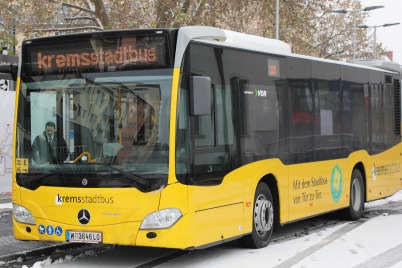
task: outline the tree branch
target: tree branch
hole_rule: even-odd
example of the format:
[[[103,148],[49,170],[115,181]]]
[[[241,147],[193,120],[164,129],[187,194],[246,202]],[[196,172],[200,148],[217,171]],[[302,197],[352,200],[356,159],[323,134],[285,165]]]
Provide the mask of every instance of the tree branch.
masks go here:
[[[326,59],[336,55],[345,53],[347,51],[343,50],[339,50],[341,51],[337,51],[328,55],[327,54],[324,58]]]
[[[95,9],[95,15],[101,26],[105,29],[109,29],[110,27],[110,20],[108,16],[102,0],[93,0],[94,5]]]
[[[78,20],[90,20],[94,21],[96,19],[92,17],[83,16],[81,17],[67,17],[63,19],[66,20],[71,20],[69,21]]]
[[[84,8],[80,6],[75,5],[63,2],[62,4],[61,2],[62,5],[73,8],[89,13],[95,15],[95,12],[92,10]]]
[[[32,30],[37,32],[39,31],[48,32],[67,31],[84,30],[103,30],[103,28],[95,26],[85,26],[83,27],[68,28],[64,28],[56,29],[58,28],[48,29],[36,29]]]

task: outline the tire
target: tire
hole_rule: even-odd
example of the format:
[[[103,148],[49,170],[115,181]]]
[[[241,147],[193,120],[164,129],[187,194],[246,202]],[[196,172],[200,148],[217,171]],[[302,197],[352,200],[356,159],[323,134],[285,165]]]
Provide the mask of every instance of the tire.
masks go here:
[[[352,174],[350,190],[350,203],[349,208],[345,209],[344,214],[347,219],[355,221],[361,218],[363,214],[364,208],[364,186],[363,177],[361,173],[358,169],[355,169]]]
[[[276,217],[275,212],[273,198],[270,190],[268,186],[264,183],[259,183],[256,190],[254,202],[253,215],[253,226],[252,233],[241,238],[239,241],[242,246],[248,248],[254,248],[254,249],[266,247],[271,239],[274,227],[275,217]]]

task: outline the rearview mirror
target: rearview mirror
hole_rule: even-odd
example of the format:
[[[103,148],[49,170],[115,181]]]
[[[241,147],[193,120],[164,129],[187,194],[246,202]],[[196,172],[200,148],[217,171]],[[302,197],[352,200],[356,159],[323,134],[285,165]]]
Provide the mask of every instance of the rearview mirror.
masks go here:
[[[211,110],[211,81],[210,77],[202,76],[191,76],[190,79],[190,115],[197,116],[210,114]]]

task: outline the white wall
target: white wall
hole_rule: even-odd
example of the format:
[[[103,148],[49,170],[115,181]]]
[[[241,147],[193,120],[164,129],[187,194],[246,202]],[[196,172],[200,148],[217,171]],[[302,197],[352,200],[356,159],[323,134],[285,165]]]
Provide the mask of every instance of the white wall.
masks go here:
[[[0,91],[0,193],[11,192],[12,172],[12,162],[13,140],[14,115],[15,99],[15,91]]]

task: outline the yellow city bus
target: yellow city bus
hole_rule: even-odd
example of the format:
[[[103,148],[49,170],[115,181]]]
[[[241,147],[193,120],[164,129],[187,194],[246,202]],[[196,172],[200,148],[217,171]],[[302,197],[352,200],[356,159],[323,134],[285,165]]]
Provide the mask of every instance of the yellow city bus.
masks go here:
[[[209,27],[194,26],[175,29],[152,29],[96,32],[31,39],[23,42],[18,74],[14,137],[15,141],[12,190],[14,235],[16,239],[98,243],[188,249],[202,248],[237,239],[246,247],[260,248],[268,245],[275,225],[281,225],[328,212],[341,211],[348,219],[357,220],[362,216],[365,202],[390,196],[401,189],[401,148],[400,65],[379,61],[339,62],[292,54],[288,45],[280,41]]]

